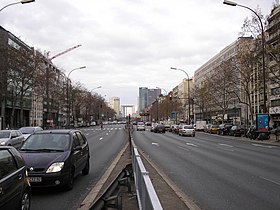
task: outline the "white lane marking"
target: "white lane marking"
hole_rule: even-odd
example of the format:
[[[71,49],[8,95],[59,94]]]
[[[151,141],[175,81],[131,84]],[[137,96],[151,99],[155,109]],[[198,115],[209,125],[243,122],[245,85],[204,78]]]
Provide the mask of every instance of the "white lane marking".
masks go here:
[[[260,178],[275,184],[280,186],[280,183],[271,179],[266,178],[261,176],[259,176]]]
[[[104,138],[102,137],[100,137],[99,140],[100,141]]]
[[[189,146],[198,147],[197,145],[192,143],[187,142],[185,143]]]
[[[159,143],[152,142],[152,145],[159,146]]]
[[[110,134],[106,133],[106,136]]]
[[[261,147],[268,148],[274,148],[277,146],[266,145],[258,144],[254,144],[252,143],[253,146]]]
[[[233,147],[232,145],[225,144],[219,143],[220,146]]]

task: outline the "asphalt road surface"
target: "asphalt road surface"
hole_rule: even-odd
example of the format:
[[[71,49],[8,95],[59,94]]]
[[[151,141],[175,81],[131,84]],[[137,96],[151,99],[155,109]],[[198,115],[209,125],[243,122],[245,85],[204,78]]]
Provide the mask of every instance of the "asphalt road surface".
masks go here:
[[[276,146],[242,140],[242,138],[237,137],[221,136],[214,134],[196,133],[196,137],[182,137],[172,133],[159,134],[147,131],[134,131],[133,136],[135,142],[139,149],[143,150],[152,160],[157,165],[162,169],[167,176],[173,180],[176,184],[191,199],[202,209],[212,210],[221,209],[234,210],[238,209],[251,210],[276,210],[280,209],[280,148]]]
[[[81,175],[76,178],[74,183],[74,187],[71,191],[67,191],[59,189],[54,188],[50,189],[37,189],[33,190],[31,199],[31,210],[76,210],[80,205],[80,204],[90,191],[95,185],[106,170],[113,160],[117,155],[123,148],[127,141],[127,134],[124,130],[124,125],[105,125],[102,131],[99,127],[90,127],[81,129],[87,137],[89,144],[91,156],[90,163],[90,171],[89,175],[85,176]]]

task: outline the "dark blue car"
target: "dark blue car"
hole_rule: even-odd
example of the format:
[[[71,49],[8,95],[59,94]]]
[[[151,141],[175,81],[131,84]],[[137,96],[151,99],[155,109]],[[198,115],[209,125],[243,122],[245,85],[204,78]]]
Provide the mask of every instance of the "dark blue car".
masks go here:
[[[86,176],[89,172],[90,164],[90,159],[89,148],[87,140],[83,133],[79,130],[71,129],[63,129],[61,130],[46,130],[35,133],[29,137],[27,139],[19,150],[26,163],[29,178],[31,183],[31,187],[53,187],[58,186],[64,187],[70,191],[73,187],[74,178],[80,173]]]
[[[3,210],[18,210],[16,209],[29,210],[30,208],[31,194],[31,190],[24,161],[21,156],[19,152],[13,147],[9,146],[1,146],[0,149],[0,209]]]

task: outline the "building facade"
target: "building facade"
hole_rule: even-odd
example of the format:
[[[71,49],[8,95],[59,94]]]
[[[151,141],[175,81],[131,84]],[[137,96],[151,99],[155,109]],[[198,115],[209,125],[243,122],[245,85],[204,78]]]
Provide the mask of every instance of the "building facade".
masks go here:
[[[271,52],[267,59],[269,71],[269,77],[270,81],[269,85],[270,101],[270,105],[269,112],[272,125],[276,126],[280,126],[280,70],[279,66],[280,50],[280,41],[279,43],[280,37],[280,6],[277,6],[272,10],[270,15],[268,19],[268,25],[267,29],[268,37],[269,37],[267,41],[268,48]]]
[[[109,107],[113,109],[117,114],[117,118],[118,117],[121,115],[121,111],[120,98],[118,97],[111,97],[109,100]]]

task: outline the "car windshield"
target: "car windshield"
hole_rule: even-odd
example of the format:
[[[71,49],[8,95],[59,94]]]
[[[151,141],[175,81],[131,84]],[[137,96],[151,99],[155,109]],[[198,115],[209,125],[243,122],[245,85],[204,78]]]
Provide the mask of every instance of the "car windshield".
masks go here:
[[[34,132],[35,128],[31,127],[25,127],[18,129],[20,130],[22,134],[32,134]]]
[[[220,126],[218,125],[212,125],[212,128],[218,128]]]
[[[0,138],[9,138],[10,136],[10,131],[1,131],[0,134]]]
[[[142,125],[141,126],[145,124],[143,122],[139,122],[138,125]]]
[[[21,150],[41,150],[45,151],[50,150],[55,150],[64,151],[69,149],[70,143],[70,138],[69,134],[63,134],[45,133],[38,133],[34,134],[28,138],[21,148]]]
[[[184,126],[184,129],[193,129],[193,126],[189,126],[191,125],[187,126]]]

